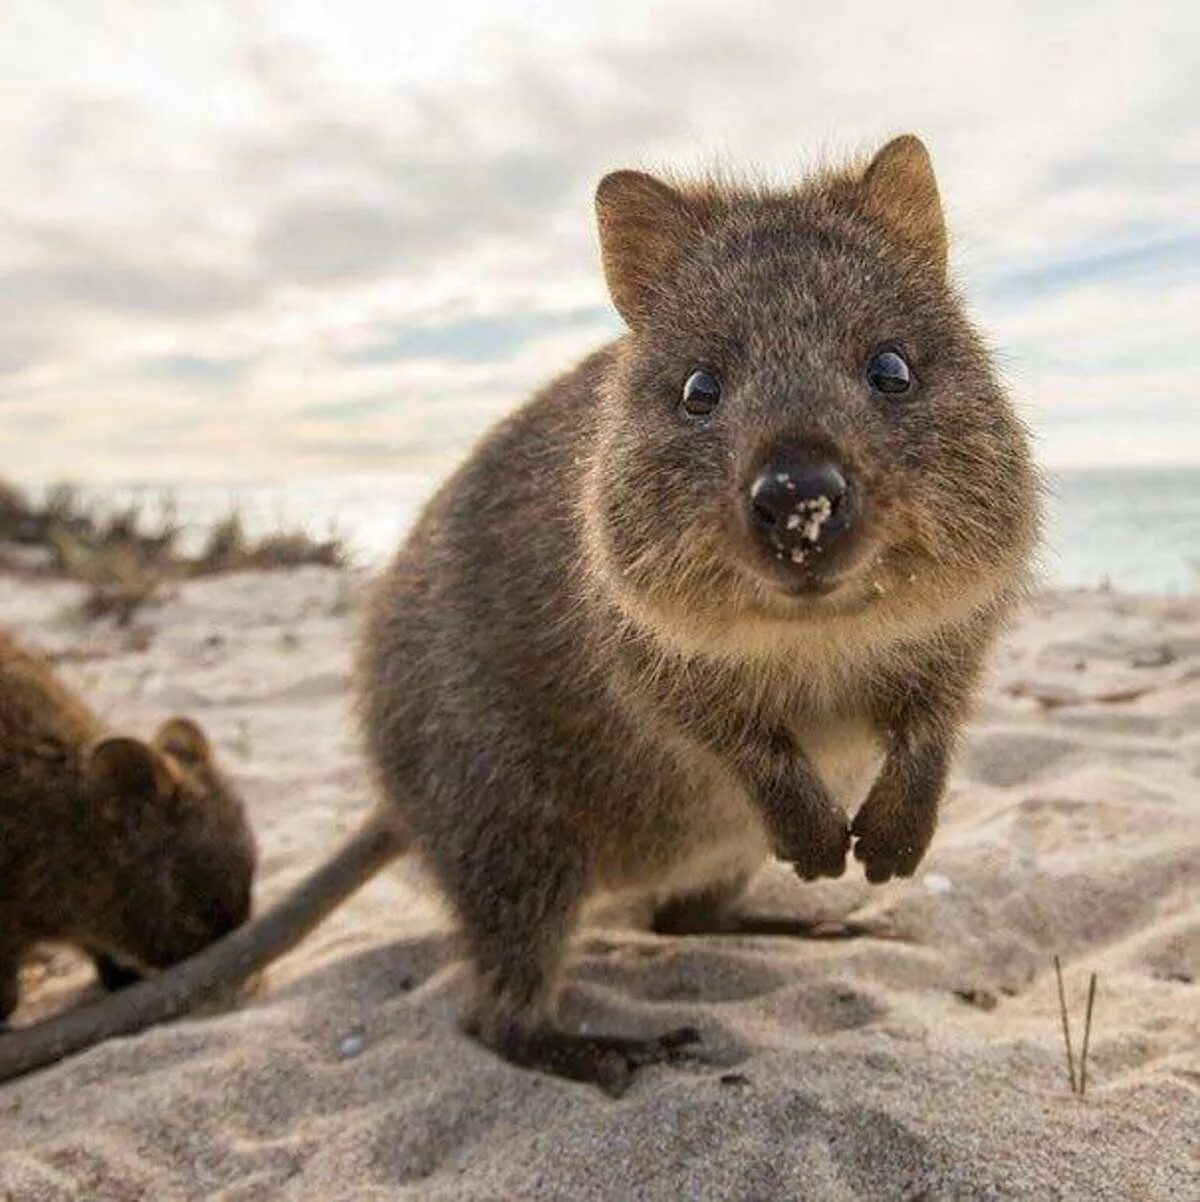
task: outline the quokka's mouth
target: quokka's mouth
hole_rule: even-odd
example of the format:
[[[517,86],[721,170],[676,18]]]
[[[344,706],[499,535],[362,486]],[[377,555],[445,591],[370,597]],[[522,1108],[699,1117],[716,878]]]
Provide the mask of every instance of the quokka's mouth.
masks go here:
[[[806,572],[804,573],[792,573],[780,578],[774,583],[774,587],[786,596],[798,598],[817,598],[829,595],[837,590],[843,582],[841,577],[823,574]]]
[[[836,553],[826,554],[823,548],[813,548],[802,562],[780,561],[773,555],[760,552],[753,557],[752,571],[765,593],[785,608],[795,606],[798,613],[813,606],[828,607],[847,601],[855,607],[876,598],[870,587],[872,566],[876,561],[878,548],[872,539],[857,540],[839,545]]]

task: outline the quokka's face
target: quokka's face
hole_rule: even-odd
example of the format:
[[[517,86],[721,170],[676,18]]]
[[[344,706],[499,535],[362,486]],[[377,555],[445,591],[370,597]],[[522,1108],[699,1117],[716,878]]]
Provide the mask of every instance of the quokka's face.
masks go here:
[[[801,613],[862,606],[883,595],[931,596],[1015,569],[1024,560],[1036,530],[1038,499],[1025,436],[947,279],[941,210],[928,158],[916,139],[900,139],[886,147],[864,173],[823,176],[789,193],[674,188],[633,172],[607,177],[597,194],[605,265],[614,299],[630,325],[604,403],[597,497],[605,551],[627,588],[697,608]]]
[[[188,719],[174,718],[163,724],[151,744],[124,737],[105,738],[91,750],[88,767],[89,785],[101,811],[107,815],[125,852],[126,862],[114,868],[120,875],[118,892],[107,912],[107,928],[95,933],[103,950],[137,971],[164,968],[188,957],[243,924],[249,917],[257,847],[242,801],[216,763],[202,730]]]

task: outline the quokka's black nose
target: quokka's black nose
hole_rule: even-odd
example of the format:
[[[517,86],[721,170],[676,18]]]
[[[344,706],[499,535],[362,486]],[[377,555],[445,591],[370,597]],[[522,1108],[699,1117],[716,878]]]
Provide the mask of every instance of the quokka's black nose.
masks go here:
[[[852,525],[849,485],[843,471],[831,460],[771,462],[756,476],[750,487],[748,502],[751,526],[777,558],[803,564],[810,553],[820,553]]]

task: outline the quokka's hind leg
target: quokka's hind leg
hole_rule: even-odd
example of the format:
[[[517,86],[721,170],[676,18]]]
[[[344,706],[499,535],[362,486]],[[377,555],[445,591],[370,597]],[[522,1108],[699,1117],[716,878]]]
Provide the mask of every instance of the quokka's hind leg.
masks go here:
[[[0,1032],[7,1028],[8,1020],[16,1010],[19,998],[19,979],[20,953],[14,948],[0,945]]]
[[[738,903],[747,887],[752,874],[745,872],[728,879],[715,882],[698,890],[672,897],[658,905],[651,920],[651,931],[666,935],[708,934],[729,933],[735,930],[739,922]]]
[[[564,1031],[555,1021],[555,1001],[569,946],[589,884],[585,864],[568,844],[540,831],[492,848],[491,859],[472,859],[478,866],[473,879],[457,881],[455,903],[473,959],[476,992],[463,1024],[466,1031],[512,1063],[547,1073],[596,1085],[615,1097],[624,1092],[640,1066],[682,1058],[684,1049],[700,1041],[697,1030],[683,1027],[649,1039]]]
[[[92,957],[99,981],[107,991],[114,992],[137,983],[144,979],[143,975],[136,970],[124,966],[103,953],[95,953]]]
[[[651,931],[665,935],[767,935],[816,939],[841,939],[875,935],[886,938],[885,931],[860,922],[832,920],[814,920],[746,912],[742,907],[742,899],[753,874],[748,872],[709,885],[699,890],[669,899],[657,907],[651,921]]]

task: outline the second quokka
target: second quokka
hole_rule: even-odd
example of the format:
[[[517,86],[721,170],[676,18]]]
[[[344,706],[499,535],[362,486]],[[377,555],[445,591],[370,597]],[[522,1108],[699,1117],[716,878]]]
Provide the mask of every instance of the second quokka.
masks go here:
[[[0,1048],[0,1075],[23,1071],[71,1047],[175,1014],[199,994],[278,955],[382,865],[409,848],[426,859],[462,926],[476,979],[465,1027],[510,1060],[620,1090],[640,1064],[685,1054],[697,1033],[687,1028],[646,1040],[564,1030],[554,1002],[572,937],[592,900],[621,893],[651,900],[660,930],[737,929],[740,892],[769,855],[791,862],[803,879],[841,875],[851,849],[873,883],[913,873],[932,838],[951,755],[989,646],[1025,587],[1039,522],[1039,485],[1024,432],[947,275],[947,242],[937,185],[925,147],[911,135],[889,142],[866,166],[823,172],[790,189],[671,183],[627,170],[603,178],[596,199],[605,280],[629,331],[551,385],[493,431],[429,503],[372,599],[360,649],[362,716],[381,803],[363,830],[279,907],[189,962],[78,1020]]]
[[[104,986],[119,988],[185,959],[244,922],[250,914],[256,848],[242,802],[216,762],[202,729],[186,717],[164,721],[151,743],[113,733],[55,673],[47,660],[0,630],[0,1026],[17,1006],[20,960],[35,944],[50,940],[72,943],[91,956]]]

